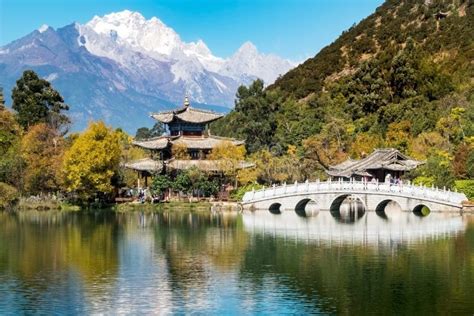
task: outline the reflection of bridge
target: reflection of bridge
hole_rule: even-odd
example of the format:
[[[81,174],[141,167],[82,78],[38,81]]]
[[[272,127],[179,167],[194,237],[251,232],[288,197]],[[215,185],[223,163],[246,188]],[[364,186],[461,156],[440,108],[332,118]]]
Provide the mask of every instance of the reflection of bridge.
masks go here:
[[[390,205],[387,209],[386,217],[374,212],[367,212],[360,218],[347,221],[340,220],[328,211],[322,211],[311,217],[302,217],[293,212],[284,212],[280,215],[276,216],[268,212],[254,212],[244,211],[242,215],[245,230],[252,233],[266,234],[306,242],[369,244],[396,244],[404,242],[418,242],[424,240],[455,235],[465,230],[467,224],[460,215],[452,213],[433,213],[426,217],[419,217],[409,212],[400,212],[398,208]]]
[[[360,201],[367,211],[382,211],[388,203],[393,202],[397,203],[403,211],[421,212],[423,207],[427,207],[431,211],[435,212],[448,211],[459,211],[462,207],[461,203],[467,199],[464,194],[449,191],[449,190],[410,185],[393,185],[382,183],[376,183],[353,181],[346,182],[338,181],[332,181],[320,182],[313,182],[297,183],[290,185],[275,186],[256,191],[247,192],[243,197],[242,204],[245,209],[259,209],[269,210],[276,213],[287,210],[304,211],[307,205],[311,204],[320,210],[337,210],[348,197]]]

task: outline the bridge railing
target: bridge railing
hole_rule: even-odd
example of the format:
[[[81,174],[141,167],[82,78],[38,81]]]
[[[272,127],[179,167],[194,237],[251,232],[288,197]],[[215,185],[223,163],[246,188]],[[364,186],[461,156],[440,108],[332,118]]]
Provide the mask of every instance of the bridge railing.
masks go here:
[[[322,193],[338,191],[350,193],[372,193],[376,194],[381,192],[393,195],[424,199],[428,199],[436,201],[459,204],[467,199],[465,195],[461,193],[451,191],[445,188],[441,189],[433,187],[418,186],[410,184],[394,184],[374,182],[358,181],[329,181],[321,181],[300,183],[296,182],[290,185],[284,184],[280,186],[275,186],[245,193],[243,200],[244,203],[267,198],[278,197],[295,194],[314,193]]]

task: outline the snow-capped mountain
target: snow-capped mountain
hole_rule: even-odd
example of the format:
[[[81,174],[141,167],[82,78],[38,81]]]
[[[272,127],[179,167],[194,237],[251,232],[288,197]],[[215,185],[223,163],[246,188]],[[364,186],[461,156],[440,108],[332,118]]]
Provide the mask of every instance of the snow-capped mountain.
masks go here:
[[[186,93],[192,102],[207,105],[219,105],[218,109],[232,106],[238,85],[247,84],[259,77],[269,85],[280,75],[286,73],[295,64],[278,56],[261,54],[252,43],[246,42],[229,58],[216,57],[203,41],[184,42],[174,30],[155,17],[147,20],[139,13],[126,10],[101,17],[96,16],[85,24],[75,23],[56,30],[46,25],[20,39],[0,48],[0,85],[4,87],[7,95],[23,70],[31,68],[50,81],[63,95],[71,107],[75,128],[83,128],[89,119],[104,119],[109,123],[133,131],[137,127],[151,124],[146,119],[148,112],[160,110],[181,102]]]

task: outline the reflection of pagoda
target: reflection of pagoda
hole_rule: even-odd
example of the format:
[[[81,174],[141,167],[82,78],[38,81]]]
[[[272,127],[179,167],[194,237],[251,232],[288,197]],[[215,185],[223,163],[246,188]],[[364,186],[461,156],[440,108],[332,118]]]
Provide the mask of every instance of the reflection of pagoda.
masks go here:
[[[191,107],[186,96],[184,106],[170,111],[165,111],[152,114],[151,117],[166,125],[168,133],[161,136],[139,141],[134,141],[133,144],[150,151],[151,158],[142,159],[126,164],[127,168],[135,170],[139,172],[141,176],[146,178],[152,174],[160,173],[164,171],[171,172],[174,170],[183,170],[195,167],[203,171],[211,173],[221,173],[219,161],[206,159],[212,150],[223,142],[229,142],[237,146],[244,146],[244,141],[210,135],[208,124],[223,117],[223,115],[210,111],[198,109]],[[190,159],[176,159],[173,156],[173,146],[179,146],[186,149]],[[252,165],[242,161],[240,168],[246,168]]]

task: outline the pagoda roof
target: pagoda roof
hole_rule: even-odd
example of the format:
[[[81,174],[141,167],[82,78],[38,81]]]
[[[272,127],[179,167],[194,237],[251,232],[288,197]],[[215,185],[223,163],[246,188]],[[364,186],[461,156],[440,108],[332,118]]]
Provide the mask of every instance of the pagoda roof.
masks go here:
[[[156,113],[152,113],[151,117],[163,123],[168,124],[176,120],[180,120],[185,122],[203,124],[208,123],[214,121],[223,117],[223,114],[217,113],[217,112],[200,109],[195,108],[190,106],[188,102],[185,102],[185,105],[180,108],[174,109],[175,110],[164,111]]]
[[[221,172],[225,167],[225,163],[231,163],[224,160],[185,160],[171,159],[166,164],[169,168],[177,170],[186,170],[195,167],[202,171],[209,172]],[[251,168],[256,166],[252,163],[244,161],[240,161],[236,167],[238,169],[242,169]]]
[[[392,148],[385,148],[383,149],[377,149],[370,155],[360,160],[355,160],[349,159],[341,163],[329,167],[329,170],[326,171],[328,175],[340,177],[350,177],[354,175],[367,176],[372,176],[368,170],[381,169],[396,171],[406,171],[411,170],[424,163],[424,162],[416,160],[405,155],[396,149]]]
[[[132,144],[146,149],[153,149],[158,150],[163,149],[167,147],[169,142],[169,136],[159,136],[161,137],[157,137],[143,140],[137,140],[132,142]]]
[[[145,159],[141,159],[129,162],[124,165],[126,168],[138,171],[158,172],[162,170],[163,166],[163,162],[159,160],[154,160],[150,158],[143,158]]]
[[[230,142],[234,145],[238,146],[244,144],[244,141],[237,140],[232,138],[221,137],[210,135],[211,136],[203,137],[181,136],[171,139],[171,143],[174,145],[179,144],[185,145],[187,148],[194,149],[212,149],[218,146],[224,142]]]
[[[168,168],[176,170],[186,170],[195,167],[202,171],[207,172],[221,172],[225,167],[227,163],[234,163],[223,160],[185,160],[171,159],[166,161],[158,160],[154,160],[150,158],[146,158],[137,160],[124,164],[126,168],[138,171],[146,171],[151,173],[160,172],[163,168],[164,162]],[[256,166],[252,163],[244,161],[240,161],[234,167],[238,169],[242,169],[251,168]]]
[[[244,141],[238,140],[231,138],[222,137],[210,135],[210,136],[201,137],[185,136],[182,135],[178,136],[162,136],[145,140],[135,141],[132,143],[135,145],[146,149],[159,150],[167,148],[169,144],[174,145],[183,145],[190,149],[195,149],[210,150],[216,147],[223,142],[228,141],[237,146],[244,144]]]

